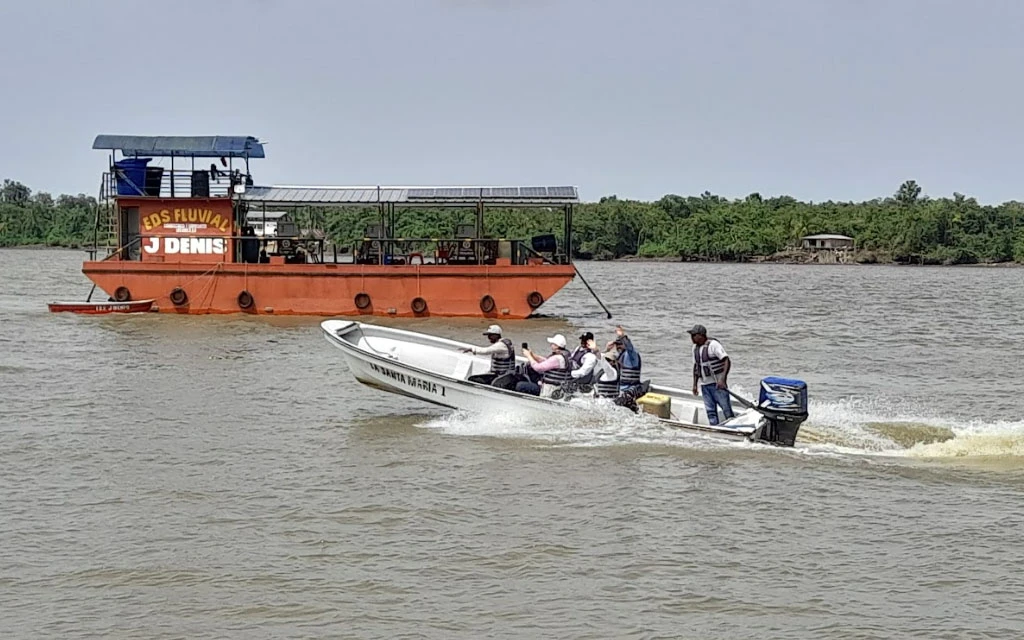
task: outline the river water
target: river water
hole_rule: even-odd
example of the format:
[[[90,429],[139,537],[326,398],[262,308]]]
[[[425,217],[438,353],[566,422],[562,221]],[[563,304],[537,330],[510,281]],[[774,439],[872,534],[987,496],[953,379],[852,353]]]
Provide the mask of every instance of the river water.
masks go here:
[[[717,441],[662,428],[630,414],[598,415],[584,423],[530,423],[507,415],[463,416],[360,386],[319,333],[318,318],[181,317],[158,314],[89,317],[47,312],[48,299],[85,299],[90,285],[80,272],[81,252],[0,250],[0,634],[4,637],[200,638],[1024,638],[1024,553],[1024,271],[1018,269],[676,264],[581,264],[581,270],[616,317],[609,321],[577,281],[541,307],[546,317],[501,323],[515,343],[590,330],[606,341],[618,322],[626,327],[656,381],[689,386],[687,327],[699,321],[722,340],[734,362],[733,386],[750,396],[763,375],[799,376],[810,384],[811,416],[794,450]],[[479,341],[483,321],[384,320],[454,338]]]

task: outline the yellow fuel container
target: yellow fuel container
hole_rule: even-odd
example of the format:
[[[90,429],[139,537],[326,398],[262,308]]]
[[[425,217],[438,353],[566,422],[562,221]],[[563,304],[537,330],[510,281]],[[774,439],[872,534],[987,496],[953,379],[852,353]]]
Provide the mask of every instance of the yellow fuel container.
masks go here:
[[[671,398],[662,394],[648,393],[636,400],[637,404],[644,412],[656,415],[661,418],[666,419],[671,419]]]

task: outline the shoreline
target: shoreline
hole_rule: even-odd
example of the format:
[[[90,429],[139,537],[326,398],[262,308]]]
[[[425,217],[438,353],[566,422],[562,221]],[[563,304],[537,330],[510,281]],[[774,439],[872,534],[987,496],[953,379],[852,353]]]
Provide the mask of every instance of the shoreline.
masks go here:
[[[767,265],[791,265],[821,267],[892,266],[897,267],[958,267],[981,268],[1024,268],[1024,263],[1012,261],[1002,262],[959,263],[953,264],[936,263],[928,264],[916,262],[911,263],[886,260],[858,261],[854,259],[843,261],[818,261],[811,258],[813,254],[800,254],[802,259],[791,257],[755,256],[748,260],[725,260],[685,259],[675,256],[650,257],[634,256],[626,256],[604,260],[595,260],[591,258],[575,258],[574,262],[646,263],[736,264]],[[89,248],[80,247],[40,244],[0,246],[0,250],[39,251],[71,251],[89,253]]]
[[[30,244],[28,245],[20,245],[0,246],[0,249],[11,250],[28,250],[51,251],[55,251],[59,250],[64,251],[82,251],[87,253],[90,249],[80,247],[40,244]]]
[[[1024,263],[1012,261],[1001,262],[947,263],[938,262],[930,263],[894,261],[890,259],[884,260],[858,261],[854,259],[846,261],[818,261],[810,259],[802,259],[767,256],[755,256],[748,260],[723,260],[685,259],[678,257],[656,257],[625,256],[606,260],[598,260],[575,258],[574,262],[617,262],[722,264],[788,265],[822,267],[892,266],[897,267],[946,267],[997,268],[1024,268]]]

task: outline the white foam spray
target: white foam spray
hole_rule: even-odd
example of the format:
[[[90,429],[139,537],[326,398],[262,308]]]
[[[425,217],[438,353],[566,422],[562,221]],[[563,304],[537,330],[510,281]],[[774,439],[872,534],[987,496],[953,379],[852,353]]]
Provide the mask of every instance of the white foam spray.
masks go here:
[[[910,457],[915,458],[1024,457],[1024,420],[982,421],[935,415],[928,407],[876,399],[847,399],[812,404],[810,419],[802,429],[793,452],[804,455]],[[458,412],[427,420],[420,427],[439,430],[453,435],[497,437],[530,440],[549,446],[606,446],[644,444],[698,448],[739,448],[758,450],[763,448],[748,442],[729,440],[667,427],[650,415],[630,413],[610,404],[579,414],[554,414],[544,419],[507,413],[492,415]]]

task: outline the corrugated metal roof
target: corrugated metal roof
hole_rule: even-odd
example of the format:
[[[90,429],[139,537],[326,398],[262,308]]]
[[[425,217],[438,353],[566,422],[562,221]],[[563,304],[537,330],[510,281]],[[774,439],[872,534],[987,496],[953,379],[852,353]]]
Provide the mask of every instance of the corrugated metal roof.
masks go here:
[[[244,200],[274,203],[303,204],[376,204],[382,202],[404,202],[407,198],[405,189],[368,187],[266,186],[253,186],[247,188],[242,197]]]
[[[236,157],[265,158],[265,153],[262,144],[253,136],[134,136],[101,134],[96,137],[92,148],[118,150],[125,156],[143,156],[166,157],[174,156],[197,157]]]
[[[272,220],[277,220],[290,215],[288,211],[264,211],[255,209],[248,212],[247,216],[247,220],[254,220],[258,221],[263,219]]]
[[[511,206],[521,205],[554,206],[579,202],[577,188],[568,186],[556,187],[394,187],[298,186],[249,186],[241,198],[247,201],[297,205],[308,204],[330,205],[394,203],[451,204],[471,205],[478,202]]]

